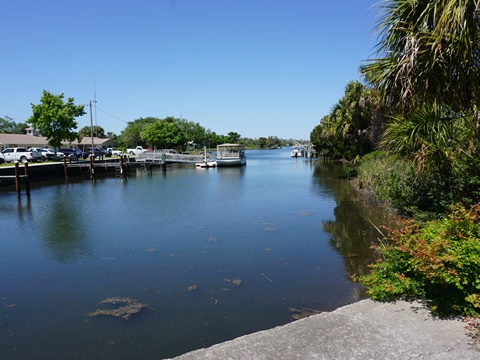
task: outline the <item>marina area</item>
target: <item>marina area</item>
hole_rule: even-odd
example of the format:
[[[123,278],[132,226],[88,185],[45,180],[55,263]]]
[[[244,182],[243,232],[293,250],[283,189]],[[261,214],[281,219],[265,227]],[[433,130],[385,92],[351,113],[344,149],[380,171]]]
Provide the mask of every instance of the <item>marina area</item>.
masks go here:
[[[109,174],[96,176],[93,181],[87,176],[61,178],[31,183],[31,196],[18,196],[8,187],[0,187],[0,223],[5,235],[0,245],[0,266],[3,293],[0,303],[3,349],[7,359],[42,358],[57,359],[124,358],[160,359],[173,357],[251,333],[290,323],[294,319],[292,309],[326,311],[359,301],[365,296],[360,286],[349,279],[352,274],[366,272],[373,258],[369,244],[377,239],[376,228],[386,219],[383,210],[358,202],[345,174],[344,164],[324,162],[320,159],[290,158],[290,148],[270,150],[246,150],[248,166],[206,169],[183,163],[170,164],[165,173],[159,167],[146,172],[141,168],[131,168],[127,181]]]

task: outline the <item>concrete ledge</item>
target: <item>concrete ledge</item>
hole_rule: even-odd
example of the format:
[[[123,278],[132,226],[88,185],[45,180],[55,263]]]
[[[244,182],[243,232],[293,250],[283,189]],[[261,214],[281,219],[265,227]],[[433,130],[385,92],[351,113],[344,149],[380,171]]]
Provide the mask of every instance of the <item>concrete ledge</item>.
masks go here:
[[[465,334],[464,323],[460,320],[441,320],[434,318],[421,302],[411,302],[399,301],[395,303],[382,303],[364,300],[357,303],[340,308],[332,312],[320,314],[269,330],[258,332],[207,348],[194,351],[175,358],[176,359],[257,359],[261,360],[274,359],[404,359],[452,360],[457,359],[467,360],[480,359],[480,352],[472,348],[471,340]]]

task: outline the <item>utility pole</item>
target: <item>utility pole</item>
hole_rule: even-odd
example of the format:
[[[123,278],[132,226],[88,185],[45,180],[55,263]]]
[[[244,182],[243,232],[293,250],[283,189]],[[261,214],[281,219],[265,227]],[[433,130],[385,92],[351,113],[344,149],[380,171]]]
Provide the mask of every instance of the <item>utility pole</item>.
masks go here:
[[[90,111],[91,129],[91,137],[92,145],[91,152],[93,157],[95,156],[94,153],[94,142],[93,129],[93,125],[92,108],[92,102],[90,99]]]

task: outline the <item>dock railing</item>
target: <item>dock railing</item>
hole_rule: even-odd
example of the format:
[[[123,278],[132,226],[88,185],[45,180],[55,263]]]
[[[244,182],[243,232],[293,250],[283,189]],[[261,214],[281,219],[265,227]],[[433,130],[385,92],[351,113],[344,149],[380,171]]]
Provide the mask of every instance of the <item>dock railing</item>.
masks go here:
[[[200,162],[204,160],[204,155],[183,154],[171,152],[171,150],[157,150],[155,151],[137,154],[135,157],[136,161],[151,162],[160,162],[160,163],[164,161],[168,163],[175,163],[173,162],[180,163],[180,162],[187,163],[193,163]],[[206,160],[209,160],[208,155]]]

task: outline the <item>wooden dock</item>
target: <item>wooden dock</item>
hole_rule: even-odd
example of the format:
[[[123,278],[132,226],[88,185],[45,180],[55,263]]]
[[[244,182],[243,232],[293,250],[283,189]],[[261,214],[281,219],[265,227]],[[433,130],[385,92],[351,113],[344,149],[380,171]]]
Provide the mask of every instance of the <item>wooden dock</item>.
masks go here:
[[[119,158],[102,160],[95,161],[94,157],[84,161],[71,161],[71,159],[64,158],[63,163],[63,173],[66,180],[70,174],[82,172],[74,169],[85,169],[85,173],[90,175],[92,179],[95,177],[95,169],[99,169],[103,172],[113,171],[116,176],[126,180],[130,169],[141,169],[151,172],[155,168],[160,168],[165,172],[167,169],[167,164],[176,163],[190,163],[195,164],[205,160],[204,156],[187,154],[171,153],[166,153],[162,151],[157,151],[138,155],[132,159],[125,155]],[[24,167],[24,174],[20,174],[19,163],[16,161],[13,176],[11,171],[4,175],[0,175],[0,182],[5,179],[7,183],[14,181],[16,187],[17,195],[20,196],[21,183],[25,184],[26,195],[30,195],[30,180],[28,172],[28,162],[23,163]],[[55,164],[61,167],[62,162]],[[34,167],[41,166],[40,164],[35,164]],[[58,167],[56,171],[61,171]]]
[[[17,196],[20,196],[21,192],[20,191],[20,184],[22,180],[25,184],[26,195],[29,196],[30,194],[30,186],[28,174],[28,162],[24,162],[24,175],[20,175],[19,170],[19,162],[15,160],[15,170],[14,175],[2,175],[0,176],[0,180],[14,180],[16,188]]]
[[[91,177],[94,177],[95,169],[101,168],[105,171],[111,170],[114,171],[117,177],[121,177],[125,179],[127,176],[128,170],[134,168],[140,168],[151,172],[153,167],[161,167],[165,170],[166,163],[164,160],[160,159],[137,161],[130,161],[130,159],[124,156],[118,159],[112,160],[105,160],[95,161],[92,157],[90,161],[74,162],[68,161],[64,158],[64,167],[65,177],[68,178],[68,169],[78,168],[79,169],[85,169],[89,172]]]
[[[166,163],[190,163],[195,164],[204,161],[204,155],[184,154],[167,152],[163,150],[159,150],[141,154],[137,154],[135,158],[136,162],[143,162]]]

